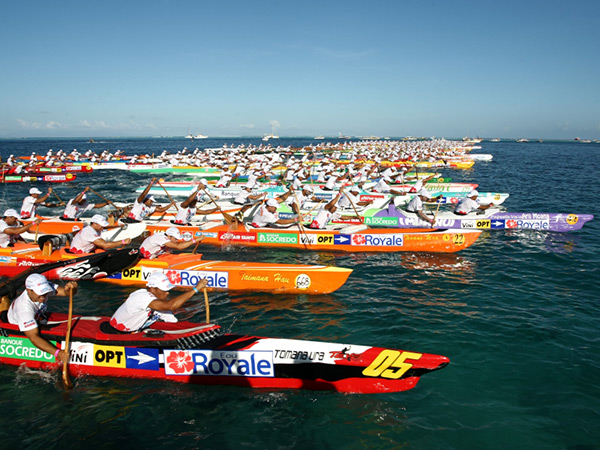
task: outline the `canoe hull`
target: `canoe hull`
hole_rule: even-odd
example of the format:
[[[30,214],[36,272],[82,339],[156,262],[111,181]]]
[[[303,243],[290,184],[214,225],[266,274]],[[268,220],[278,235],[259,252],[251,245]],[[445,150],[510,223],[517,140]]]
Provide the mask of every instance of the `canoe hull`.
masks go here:
[[[159,379],[191,384],[244,386],[253,388],[330,390],[348,393],[381,393],[405,391],[414,387],[422,374],[444,368],[450,361],[443,356],[369,346],[227,334],[217,325],[186,322],[170,323],[154,323],[153,328],[167,334],[155,337],[141,333],[113,334],[108,330],[106,317],[74,317],[71,341],[71,357],[68,368],[71,376],[102,376]],[[58,369],[53,356],[34,347],[15,325],[1,323],[0,363],[17,366],[22,364],[34,369]],[[66,329],[66,314],[51,314],[49,326],[41,326],[41,335],[63,348]]]

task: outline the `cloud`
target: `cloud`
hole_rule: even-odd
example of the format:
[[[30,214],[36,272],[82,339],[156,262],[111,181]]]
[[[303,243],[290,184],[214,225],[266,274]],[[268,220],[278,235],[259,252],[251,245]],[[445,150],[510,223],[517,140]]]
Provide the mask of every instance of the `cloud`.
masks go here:
[[[55,129],[64,129],[69,127],[64,125],[59,122],[53,121],[49,121],[45,123],[33,122],[28,122],[21,119],[17,119],[17,121],[21,127],[21,128],[26,129],[32,130]]]
[[[239,126],[240,128],[249,129],[253,129],[255,128],[254,124],[240,124]]]
[[[270,122],[271,127],[276,128],[280,128],[281,126],[279,121],[275,120],[270,120],[269,124]]]

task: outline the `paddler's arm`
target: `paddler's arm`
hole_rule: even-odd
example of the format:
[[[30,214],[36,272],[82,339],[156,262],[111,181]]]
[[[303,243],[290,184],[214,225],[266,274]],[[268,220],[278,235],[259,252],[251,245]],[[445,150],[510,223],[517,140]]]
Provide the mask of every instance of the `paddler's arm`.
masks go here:
[[[425,214],[423,210],[418,210],[417,212],[417,216],[423,220],[433,225],[435,221],[433,218],[430,218]]]
[[[196,294],[196,291],[192,289],[170,300],[165,301],[156,299],[151,302],[148,306],[152,309],[156,311],[174,311],[180,308],[190,299]],[[195,287],[198,290],[202,289],[208,285],[208,279],[201,279]]]
[[[149,192],[152,186],[157,180],[158,179],[154,177],[148,185],[140,195],[137,200],[138,203],[142,203]]]
[[[325,209],[330,210],[330,208],[334,207],[339,199],[343,193],[343,186],[342,186],[339,191],[337,195],[331,201],[325,205]]]
[[[155,212],[160,213],[164,212],[170,208],[173,203],[172,202],[162,207],[157,207],[155,211]]]
[[[53,188],[49,187],[51,188],[48,188],[48,193],[45,195],[36,199],[34,203],[37,204],[39,204],[45,202],[45,200],[47,200],[52,192],[53,192]]]
[[[29,230],[29,229],[35,225],[39,225],[42,221],[43,220],[40,216],[36,220],[29,224],[21,226],[22,227],[8,227],[4,229],[4,233],[8,235],[18,235]]]
[[[104,250],[106,250],[120,247],[131,243],[131,239],[129,238],[125,239],[121,241],[114,241],[116,242],[106,241],[101,238],[94,240],[93,242],[95,246]]]
[[[171,241],[165,243],[164,246],[171,249],[179,250],[183,250],[202,241],[202,240],[206,237],[202,235],[197,238],[194,238],[188,241],[175,242],[171,242]]]
[[[181,204],[182,209],[183,208],[187,208],[196,197],[201,188],[199,183],[196,190]]]
[[[43,351],[49,354],[54,355],[58,349],[57,347],[53,345],[39,334],[39,330],[36,326],[36,328],[28,330],[24,332],[25,336],[29,339],[34,346]],[[57,355],[56,358],[65,364],[67,362],[69,357],[69,353],[63,350],[60,350]]]

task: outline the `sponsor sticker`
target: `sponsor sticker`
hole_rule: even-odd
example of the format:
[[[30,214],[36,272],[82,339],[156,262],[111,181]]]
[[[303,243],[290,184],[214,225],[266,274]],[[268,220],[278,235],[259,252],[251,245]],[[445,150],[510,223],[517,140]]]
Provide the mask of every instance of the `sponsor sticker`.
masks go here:
[[[294,233],[258,233],[258,243],[283,244],[298,244],[298,235]]]
[[[349,245],[351,242],[351,235],[343,234],[337,234],[339,235],[334,235],[334,244],[337,245]]]
[[[311,285],[311,281],[310,277],[306,274],[300,274],[296,277],[295,282],[295,284],[298,289],[302,289],[303,290],[308,289]]]
[[[164,272],[167,276],[172,284],[179,286],[193,287],[202,279],[208,279],[208,287],[215,288],[223,288],[225,289],[229,287],[229,272],[209,271],[177,270],[172,269],[168,270],[142,267],[140,279],[142,281],[146,281],[153,272]]]
[[[330,245],[334,243],[334,235],[332,234],[318,234],[317,237],[316,243],[319,245]]]
[[[242,350],[238,351],[218,350],[164,350],[164,356],[165,374],[170,375],[193,375],[216,376],[263,377],[274,377],[273,351],[262,351]]]
[[[53,354],[46,353],[46,352],[35,347],[28,338],[10,337],[0,337],[0,357],[27,360],[31,361],[54,362],[55,358]],[[51,340],[52,345],[56,343]]]
[[[219,232],[218,237],[219,241],[238,242],[255,242],[257,237],[255,233],[241,232],[223,231],[225,232]]]
[[[300,237],[300,243],[306,245],[316,245],[317,241],[317,235],[315,234],[301,234]]]
[[[380,246],[404,246],[404,234],[384,234],[380,235],[362,234],[358,234],[356,235],[352,235],[352,245]]]
[[[491,222],[491,229],[504,229],[505,227],[505,220],[499,219],[492,219]]]
[[[392,217],[365,217],[365,225],[379,226],[392,227],[398,227],[398,218]]]
[[[159,350],[150,348],[135,348],[125,347],[126,367],[130,369],[138,369],[158,371],[160,369],[159,360]]]
[[[122,368],[126,368],[125,348],[117,346],[103,346],[94,344],[94,360],[93,365],[96,366],[107,367]]]

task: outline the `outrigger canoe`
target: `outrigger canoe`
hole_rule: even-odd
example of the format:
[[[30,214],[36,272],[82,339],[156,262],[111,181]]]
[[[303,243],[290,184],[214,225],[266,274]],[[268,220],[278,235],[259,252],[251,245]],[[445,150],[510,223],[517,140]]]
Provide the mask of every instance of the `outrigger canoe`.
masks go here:
[[[226,290],[234,292],[263,292],[293,294],[325,294],[337,291],[345,282],[353,269],[342,268],[320,265],[281,264],[250,262],[222,261],[203,261],[200,254],[179,253],[162,255],[155,259],[140,259],[137,264],[102,280],[107,282],[124,285],[145,285],[150,274],[156,271],[163,271],[175,286],[191,288],[203,277],[209,280],[208,288],[214,290]]]
[[[162,255],[156,259],[139,259],[131,260],[108,273],[104,270],[103,281],[122,285],[145,286],[148,276],[155,271],[163,271],[176,287],[192,289],[202,277],[207,279],[209,290],[224,290],[236,292],[263,292],[293,294],[327,294],[339,289],[346,281],[352,271],[351,269],[317,265],[281,264],[250,262],[204,261],[201,254],[180,253]],[[58,248],[47,254],[39,248],[43,246],[43,241],[57,238],[64,243],[68,239],[63,236],[54,237],[47,235],[40,238],[41,245],[19,243],[12,248],[0,249],[0,276],[14,276],[30,268],[57,261],[70,261],[82,255],[67,253],[64,248]],[[68,270],[79,270],[82,265],[77,265]],[[85,255],[89,258],[105,252]]]
[[[93,172],[93,167],[86,165],[72,165],[50,166],[36,165],[38,166],[15,166],[4,172],[5,175],[43,175],[59,173],[85,172],[89,173]],[[21,167],[21,173],[17,172],[19,167]]]
[[[490,230],[511,229],[528,229],[561,232],[580,230],[586,222],[593,220],[594,216],[589,214],[533,213],[504,212],[496,208],[491,208],[478,212],[473,212],[466,215],[457,215],[452,212],[439,212],[436,217],[435,228],[469,229],[486,229]],[[394,228],[421,228],[428,225],[414,214],[405,211],[393,205],[389,205],[387,209],[381,210],[371,217],[365,217],[365,224],[375,227]]]
[[[388,228],[371,229],[363,224],[334,224],[326,229],[316,230],[295,225],[289,228],[255,228],[248,224],[238,224],[237,227],[216,222],[209,222],[199,227],[178,226],[184,237],[204,236],[203,244],[220,246],[227,245],[237,245],[253,247],[280,248],[290,248],[302,250],[359,252],[390,252],[401,251],[424,252],[454,252],[465,249],[474,243],[480,234],[481,230],[445,230],[419,229],[403,230]],[[147,224],[147,230],[152,233],[166,230],[170,225],[155,225]]]
[[[185,321],[174,323],[157,322],[143,332],[121,333],[110,326],[108,317],[91,317],[73,316],[70,343],[71,355],[67,370],[71,376],[101,376],[158,379],[185,383],[211,385],[233,385],[255,388],[329,390],[347,393],[385,393],[409,390],[416,385],[421,375],[444,367],[450,362],[447,357],[424,353],[359,345],[261,337],[250,335],[226,334],[220,326],[212,323],[194,323]],[[54,356],[35,348],[17,325],[0,322],[0,363],[16,366],[24,365],[34,369],[58,369]],[[40,335],[64,349],[68,315],[51,313],[47,325],[40,325]]]

